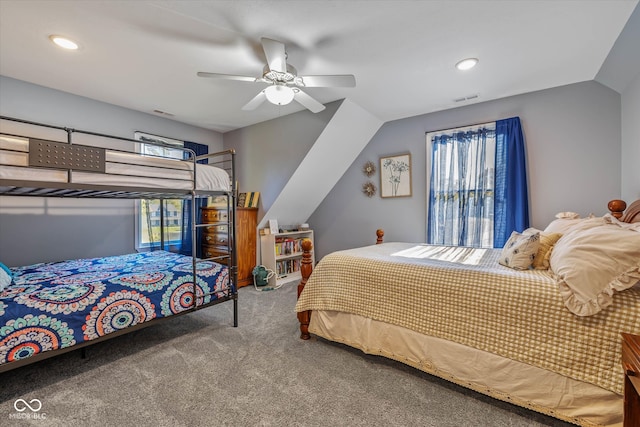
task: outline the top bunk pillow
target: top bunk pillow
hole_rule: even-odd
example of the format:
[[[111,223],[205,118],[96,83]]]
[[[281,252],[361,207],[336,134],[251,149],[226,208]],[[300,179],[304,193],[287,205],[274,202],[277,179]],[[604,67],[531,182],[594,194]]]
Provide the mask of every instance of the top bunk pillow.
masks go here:
[[[550,267],[554,274],[566,307],[576,315],[585,316],[596,314],[611,304],[614,293],[634,286],[640,279],[640,232],[630,228],[623,227],[606,217],[595,218],[571,229],[559,239],[550,255]],[[601,220],[599,226],[596,220]]]
[[[12,273],[10,269],[4,264],[0,262],[0,292],[4,291],[11,283],[12,281]]]

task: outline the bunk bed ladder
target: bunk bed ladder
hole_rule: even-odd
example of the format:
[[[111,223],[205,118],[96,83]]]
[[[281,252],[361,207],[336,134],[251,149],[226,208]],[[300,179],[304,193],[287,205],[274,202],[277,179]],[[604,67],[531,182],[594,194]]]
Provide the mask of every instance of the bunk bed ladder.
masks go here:
[[[231,183],[231,191],[225,194],[227,215],[227,226],[230,233],[230,237],[227,241],[227,255],[201,259],[204,261],[211,261],[218,262],[226,260],[226,264],[229,272],[230,294],[229,298],[233,300],[233,314],[234,318],[233,323],[234,327],[238,327],[238,311],[237,262],[237,252],[235,247],[236,237],[236,185],[234,178]],[[193,289],[193,298],[192,307],[196,309],[198,299],[210,295],[215,295],[221,293],[219,291],[197,294],[197,229],[212,225],[209,223],[203,223],[197,212],[196,205],[196,191],[192,190],[190,194],[191,202],[191,229]],[[235,171],[235,152],[231,149],[231,170]],[[198,163],[194,161],[194,177],[196,176],[195,171]]]

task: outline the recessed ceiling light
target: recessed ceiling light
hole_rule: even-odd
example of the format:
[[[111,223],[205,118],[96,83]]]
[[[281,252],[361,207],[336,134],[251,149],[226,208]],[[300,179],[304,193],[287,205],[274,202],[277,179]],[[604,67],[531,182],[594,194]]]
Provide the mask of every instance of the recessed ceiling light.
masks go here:
[[[52,42],[61,47],[70,50],[76,50],[79,48],[78,44],[71,40],[67,38],[57,35],[50,35],[49,38]]]
[[[472,68],[478,63],[478,59],[476,58],[468,58],[460,61],[455,65],[457,69],[462,70],[468,70]]]

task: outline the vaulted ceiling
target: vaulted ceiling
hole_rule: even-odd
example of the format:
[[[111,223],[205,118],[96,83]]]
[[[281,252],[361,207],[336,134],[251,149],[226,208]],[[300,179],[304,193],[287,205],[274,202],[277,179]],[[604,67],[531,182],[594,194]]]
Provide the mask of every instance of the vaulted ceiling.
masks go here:
[[[281,107],[265,103],[250,113],[240,108],[265,86],[239,81],[223,81],[195,76],[200,71],[261,77],[265,59],[259,40],[264,36],[285,42],[289,61],[302,74],[355,74],[356,88],[308,88],[307,93],[323,103],[348,98],[383,121],[387,121],[596,78],[639,0],[556,1],[403,1],[337,1],[113,1],[1,0],[0,5],[0,74],[124,107],[223,132],[304,109],[297,102]],[[76,39],[81,48],[73,52],[61,50],[48,41],[52,33]],[[479,58],[479,65],[467,72],[457,71],[453,64],[466,57]]]

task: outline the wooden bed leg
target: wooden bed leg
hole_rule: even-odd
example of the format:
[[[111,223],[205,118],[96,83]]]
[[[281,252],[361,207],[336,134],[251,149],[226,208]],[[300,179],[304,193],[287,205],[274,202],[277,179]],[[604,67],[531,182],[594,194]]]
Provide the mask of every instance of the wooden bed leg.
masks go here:
[[[298,299],[302,292],[312,272],[312,265],[311,256],[312,242],[308,238],[302,241],[302,248],[303,252],[300,270],[302,278],[298,286],[297,293]],[[308,329],[311,316],[311,310],[297,313],[298,321],[299,319],[301,333],[300,338],[304,340],[310,339],[310,335]]]
[[[81,360],[82,359],[86,359],[86,348],[84,347],[80,349]]]
[[[376,244],[380,244],[383,243],[384,231],[383,229],[379,229],[377,230],[376,231],[376,235],[377,237]]]

